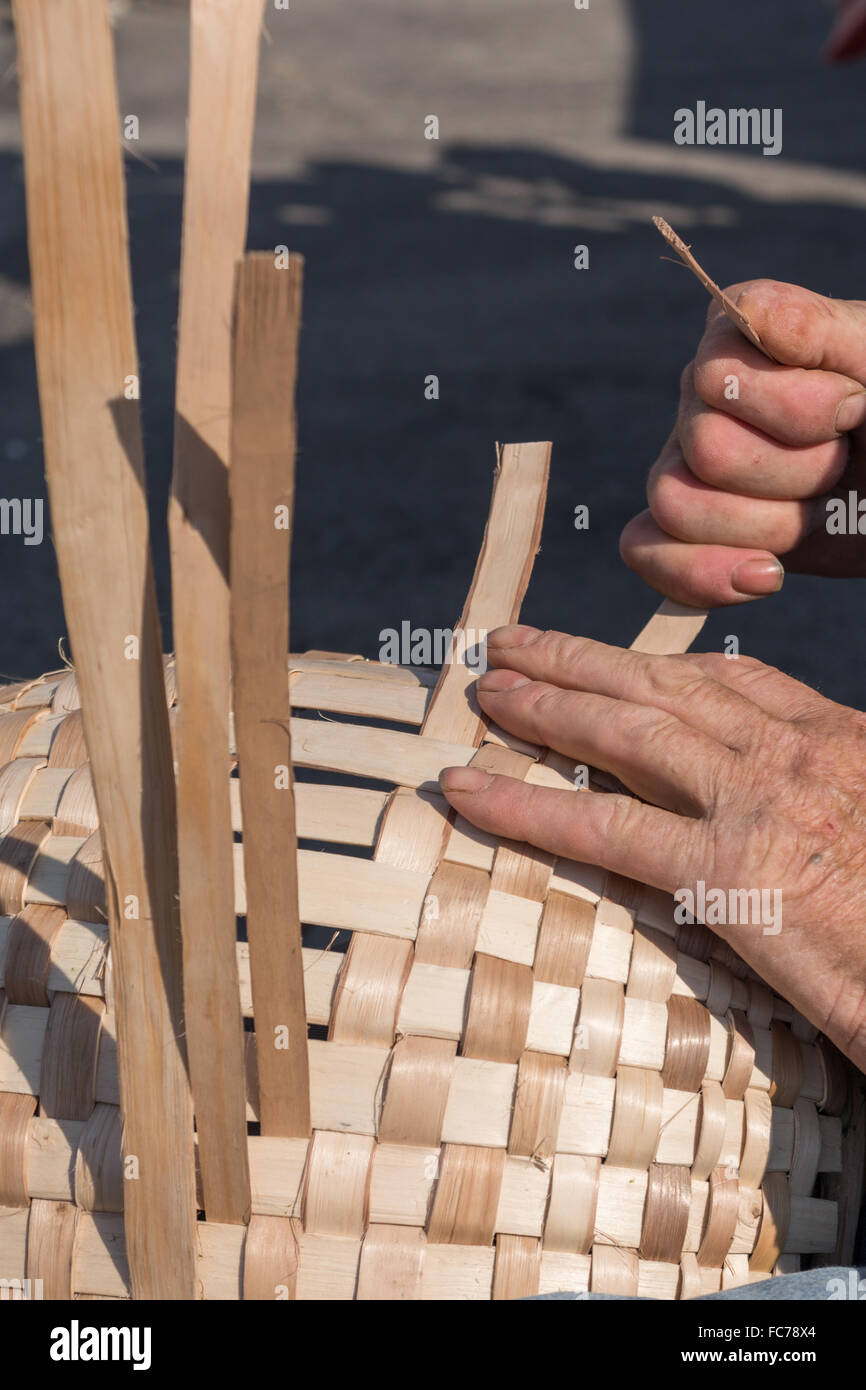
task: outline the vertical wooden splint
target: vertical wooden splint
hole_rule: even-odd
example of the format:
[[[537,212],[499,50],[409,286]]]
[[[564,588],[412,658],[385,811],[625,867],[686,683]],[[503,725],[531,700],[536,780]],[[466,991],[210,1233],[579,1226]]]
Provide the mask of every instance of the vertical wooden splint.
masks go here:
[[[118,107],[111,36],[104,0],[20,0],[14,8],[19,53],[30,259],[35,315],[35,339],[45,459],[55,543],[102,833],[117,1006],[126,1240],[132,1293],[137,1298],[188,1299],[194,1295],[195,1189],[192,1116],[184,1056],[180,941],[178,932],[175,799],[160,637],[150,557]]]
[[[176,667],[180,702],[176,730],[178,773],[178,846],[188,1046],[205,1209],[210,1220],[241,1225],[249,1219],[250,1197],[246,1135],[243,1042],[235,950],[236,932],[227,769],[230,701],[228,483],[232,295],[235,264],[244,249],[262,0],[192,0],[188,141],[185,177],[173,481],[169,512]]]

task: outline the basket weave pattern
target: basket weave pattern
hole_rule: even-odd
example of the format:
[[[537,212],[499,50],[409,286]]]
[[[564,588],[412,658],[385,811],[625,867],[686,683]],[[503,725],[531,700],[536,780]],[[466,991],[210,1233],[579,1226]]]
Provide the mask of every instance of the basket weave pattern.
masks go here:
[[[572,785],[558,759],[511,747],[492,729],[478,749],[405,730],[432,718],[431,679],[402,669],[316,654],[292,660],[292,706],[388,720],[390,729],[308,716],[292,720],[295,766],[343,771],[346,785],[297,783],[297,816],[301,842],[331,840],[341,853],[300,849],[301,920],[352,932],[349,949],[304,950],[307,1019],[315,1028],[309,1043],[313,1139],[248,1136],[253,1210],[249,1227],[199,1221],[200,1277],[205,1298],[505,1298],[565,1289],[684,1298],[798,1267],[800,1255],[832,1256],[837,1236],[837,1203],[814,1194],[842,1166],[843,1112],[849,1098],[849,1068],[830,1045],[703,926],[676,926],[669,896],[613,875],[490,839],[458,819],[453,825],[432,785],[445,762],[464,762],[555,786]],[[100,842],[73,672],[0,691],[0,1000],[0,1271],[7,1277],[41,1277],[46,1297],[127,1297],[122,1215],[123,1177],[111,975]],[[248,1033],[248,1115],[256,1119],[255,1033]],[[247,947],[237,944],[243,1011],[252,1014]],[[358,777],[395,781],[394,794],[357,785]],[[245,910],[240,844],[236,854],[237,912]],[[410,844],[398,830],[406,814],[416,829]],[[240,831],[238,783],[232,779],[234,824]],[[168,699],[174,702],[172,665],[166,664]]]

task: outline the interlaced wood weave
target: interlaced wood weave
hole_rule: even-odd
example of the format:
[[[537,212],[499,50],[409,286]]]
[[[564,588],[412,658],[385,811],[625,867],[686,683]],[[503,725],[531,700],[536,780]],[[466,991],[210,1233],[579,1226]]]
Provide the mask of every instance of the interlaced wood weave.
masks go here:
[[[0,1293],[17,1280],[48,1299],[511,1299],[564,1289],[683,1299],[799,1268],[800,1263],[851,1261],[864,1163],[864,1078],[706,927],[676,925],[672,899],[656,889],[479,833],[451,812],[437,784],[443,766],[471,764],[586,797],[611,786],[601,775],[579,790],[568,760],[505,735],[480,714],[466,660],[448,660],[439,673],[314,651],[287,658],[289,539],[294,483],[294,389],[302,277],[299,257],[244,251],[261,0],[192,0],[190,109],[178,342],[175,453],[169,521],[176,658],[162,661],[150,549],[116,85],[106,0],[15,0],[37,367],[52,528],[75,667],[0,689]],[[500,447],[489,525],[459,627],[473,638],[518,617],[540,537],[551,446],[535,443]],[[643,653],[684,652],[704,617],[665,603],[633,644]]]
[[[206,1298],[393,1299],[501,1299],[571,1288],[675,1299],[798,1268],[803,1255],[831,1260],[856,1218],[857,1180],[841,1183],[846,1143],[855,1168],[861,1098],[845,1060],[706,927],[675,925],[670,897],[617,876],[492,839],[452,816],[435,785],[442,765],[469,763],[548,785],[573,787],[571,765],[491,729],[466,695],[471,671],[451,663],[436,687],[431,673],[312,652],[290,660],[294,765],[341,775],[297,782],[301,918],[340,933],[330,948],[304,946],[313,1136],[305,1139],[248,1136],[252,1210],[248,1226],[199,1220],[197,1259]],[[0,1267],[8,1277],[43,1278],[45,1297],[124,1297],[123,1179],[112,982],[99,834],[73,670],[0,691],[0,999]],[[463,619],[465,630],[515,617],[537,540],[547,463],[546,446],[505,449],[485,545]],[[256,1033],[248,1032],[248,1118],[257,1118]],[[251,1021],[248,947],[237,946],[243,1013]],[[236,911],[245,912],[241,843],[236,846]],[[240,832],[238,781],[231,778],[234,829]],[[166,661],[166,689],[174,709],[173,664]]]

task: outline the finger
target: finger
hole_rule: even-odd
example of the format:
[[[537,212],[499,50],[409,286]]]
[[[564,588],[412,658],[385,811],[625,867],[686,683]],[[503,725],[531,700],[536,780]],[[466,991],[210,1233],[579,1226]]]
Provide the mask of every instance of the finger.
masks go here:
[[[440,775],[440,784],[449,803],[465,818],[486,832],[530,844],[558,856],[590,863],[670,892],[685,883],[708,877],[711,871],[711,832],[707,821],[677,816],[624,795],[579,791],[569,792],[535,786],[473,768],[448,768]]]
[[[817,691],[771,666],[745,655],[730,656],[720,652],[684,654],[683,660],[696,667],[710,678],[744,695],[768,715],[790,722],[796,722],[819,717],[829,712],[834,706]]]
[[[693,365],[693,385],[702,402],[756,427],[778,441],[791,446],[807,446],[834,439],[840,433],[866,420],[866,392],[859,381],[817,368],[789,367],[769,361],[761,351],[746,341],[733,323],[724,315],[711,321],[699,345]]]
[[[518,625],[496,629],[488,635],[487,655],[490,666],[518,672],[531,681],[541,681],[565,689],[578,690],[651,707],[673,715],[693,729],[731,748],[745,747],[762,735],[760,711],[740,694],[709,679],[676,656],[657,656],[625,650],[588,639]]]
[[[572,759],[612,773],[637,795],[675,812],[692,816],[705,814],[717,801],[719,785],[735,755],[720,743],[658,708],[532,681],[510,670],[492,669],[475,684],[480,707],[501,726],[529,742],[561,752]]]
[[[781,444],[762,431],[724,411],[706,406],[695,390],[690,366],[682,376],[680,406],[675,434],[683,456],[692,473],[704,483],[743,496],[784,500],[811,498],[830,491],[844,473],[848,459],[849,443],[847,434],[819,444],[797,447]]]
[[[675,539],[696,544],[733,546],[741,549],[760,548],[777,555],[792,549],[814,530],[824,524],[826,513],[824,498],[805,501],[747,497],[709,485],[695,476],[686,462],[676,440],[670,440],[651,470],[647,485],[647,495],[651,514],[662,530]]]
[[[677,602],[703,608],[710,608],[739,604],[779,591],[784,579],[783,567],[773,553],[750,546],[742,549],[718,545],[696,545],[676,540],[663,531],[647,509],[624,527],[620,540],[620,552],[624,562],[652,587]]]
[[[756,279],[729,287],[726,292],[746,315],[769,353],[780,364],[841,375],[862,386],[866,386],[866,301],[838,299],[823,296],[798,285],[767,279]],[[714,303],[708,315],[708,322],[727,315]]]

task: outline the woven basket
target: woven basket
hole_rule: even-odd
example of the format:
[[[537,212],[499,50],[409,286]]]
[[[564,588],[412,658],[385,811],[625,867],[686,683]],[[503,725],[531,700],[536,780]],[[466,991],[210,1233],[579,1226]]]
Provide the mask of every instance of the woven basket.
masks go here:
[[[677,927],[670,898],[651,888],[478,833],[449,810],[436,781],[443,766],[470,763],[579,794],[569,762],[491,728],[473,700],[471,670],[452,660],[436,675],[322,652],[290,658],[287,676],[289,531],[274,521],[294,498],[294,383],[302,283],[298,257],[243,253],[262,0],[194,0],[170,537],[177,664],[165,661],[166,718],[148,530],[117,99],[108,16],[102,0],[30,0],[16,4],[31,269],[46,472],[67,623],[77,667],[0,691],[0,1288],[29,1279],[35,1298],[506,1299],[563,1289],[681,1298],[757,1280],[808,1261],[850,1261],[864,1166],[863,1078],[705,927]],[[517,619],[541,533],[550,445],[502,447],[490,518],[460,628],[475,635]],[[644,653],[685,651],[704,619],[665,604],[634,644]],[[229,689],[234,689],[240,767],[230,746]],[[178,798],[174,796],[169,726],[173,720]]]
[[[298,837],[328,848],[298,852],[302,922],[341,933],[330,948],[304,946],[313,1138],[262,1137],[249,1125],[252,1215],[247,1226],[199,1220],[198,1269],[205,1298],[507,1299],[568,1288],[673,1299],[719,1290],[798,1268],[803,1255],[830,1262],[850,1240],[859,1194],[862,1098],[846,1061],[706,927],[677,927],[668,895],[610,874],[487,837],[451,815],[435,784],[443,764],[469,763],[548,785],[572,787],[569,764],[491,729],[466,695],[471,671],[448,664],[437,686],[431,673],[312,652],[290,660],[294,765],[341,775],[297,784]],[[0,1064],[0,1266],[6,1277],[42,1278],[45,1297],[126,1297],[121,1139],[112,982],[99,832],[73,671],[0,691],[0,968],[4,985]],[[547,459],[545,445],[505,449],[485,544],[462,622],[466,630],[514,615],[536,546]],[[641,646],[677,645],[688,619],[654,619]],[[247,1032],[248,1118],[257,1119],[256,1033]],[[237,946],[243,1014],[252,1023],[248,947]],[[245,913],[242,844],[236,844],[236,911]],[[234,829],[240,831],[238,781],[231,777]],[[173,664],[166,661],[167,698],[174,709]]]

